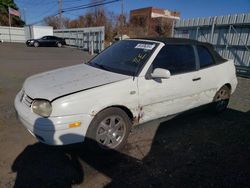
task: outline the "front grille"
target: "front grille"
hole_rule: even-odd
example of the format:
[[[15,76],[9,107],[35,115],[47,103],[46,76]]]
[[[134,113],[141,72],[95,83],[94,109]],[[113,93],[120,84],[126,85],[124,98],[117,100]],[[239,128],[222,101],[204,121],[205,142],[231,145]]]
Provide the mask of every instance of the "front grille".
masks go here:
[[[31,107],[33,100],[33,99],[24,93],[22,101],[26,106]]]

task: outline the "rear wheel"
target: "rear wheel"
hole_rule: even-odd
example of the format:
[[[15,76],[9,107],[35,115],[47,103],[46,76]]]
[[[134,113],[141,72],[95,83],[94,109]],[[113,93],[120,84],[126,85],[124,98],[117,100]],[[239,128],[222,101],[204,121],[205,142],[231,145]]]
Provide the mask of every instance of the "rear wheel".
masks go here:
[[[89,143],[87,143],[90,147],[96,151],[113,150],[118,150],[122,148],[125,144],[131,129],[132,123],[127,114],[121,109],[112,107],[102,111],[98,114],[96,116],[91,123],[87,132],[86,141]]]
[[[39,47],[39,44],[36,40],[34,43],[34,47]]]
[[[220,89],[216,94],[213,101],[214,103],[214,107],[213,107],[215,112],[218,113],[222,112],[226,110],[229,102],[230,96],[230,92],[231,94],[229,87],[226,86],[226,85],[221,88]]]

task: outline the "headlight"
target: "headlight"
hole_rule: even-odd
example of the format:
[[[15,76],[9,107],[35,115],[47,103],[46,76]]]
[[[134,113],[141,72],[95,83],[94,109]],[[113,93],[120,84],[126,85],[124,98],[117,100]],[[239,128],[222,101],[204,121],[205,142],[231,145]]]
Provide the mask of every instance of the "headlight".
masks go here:
[[[52,107],[50,102],[46,100],[42,100],[43,99],[39,100],[34,100],[32,104],[32,111],[37,114],[44,117],[49,117],[52,111]]]

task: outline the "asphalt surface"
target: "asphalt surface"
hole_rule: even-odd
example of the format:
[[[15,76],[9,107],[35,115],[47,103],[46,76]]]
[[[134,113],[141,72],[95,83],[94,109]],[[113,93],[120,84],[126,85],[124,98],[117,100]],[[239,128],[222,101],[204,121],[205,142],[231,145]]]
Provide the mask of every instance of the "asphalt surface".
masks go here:
[[[236,92],[232,96],[228,110],[218,115],[211,114],[208,108],[201,108],[184,113],[167,121],[163,118],[135,127],[131,133],[126,146],[122,152],[116,152],[101,154],[91,151],[83,143],[64,147],[52,147],[37,142],[23,127],[16,119],[13,104],[14,97],[21,88],[24,80],[30,75],[52,69],[81,63],[91,57],[87,53],[76,49],[66,48],[29,48],[21,44],[12,44],[2,43],[0,47],[0,175],[0,187],[85,187],[217,187],[250,187],[250,79],[238,78],[239,82]]]

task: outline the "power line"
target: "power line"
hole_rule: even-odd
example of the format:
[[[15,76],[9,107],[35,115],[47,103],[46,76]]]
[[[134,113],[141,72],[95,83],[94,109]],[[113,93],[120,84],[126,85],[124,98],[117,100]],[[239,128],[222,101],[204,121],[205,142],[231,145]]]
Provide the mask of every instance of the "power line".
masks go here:
[[[64,8],[62,11],[62,0],[58,0],[59,11],[59,15],[60,29],[62,25],[62,13],[66,13],[66,12],[78,10],[86,8],[92,8],[90,7],[100,6],[106,4],[112,3],[116,1],[112,0],[114,1],[105,2],[108,0],[102,0],[95,2],[90,3],[82,5],[80,5],[72,7]]]
[[[110,1],[105,0],[104,1],[100,1],[92,3],[90,3],[82,5],[71,7],[63,9],[62,8],[62,13],[65,13],[73,11],[86,9],[100,6],[109,4],[121,1],[122,0],[108,0]],[[37,21],[29,25],[31,25],[41,23],[43,20],[44,19]],[[59,12],[56,13],[51,15],[47,15],[53,17],[59,15]]]
[[[62,2],[67,3],[74,3],[79,2],[84,0],[65,0]]]
[[[109,1],[107,0],[97,0],[99,1],[90,2],[92,3],[83,4],[72,7],[68,7],[65,9],[69,8],[72,8],[84,6],[93,5],[99,3],[104,3],[105,1]],[[77,2],[78,1],[79,3],[80,0],[63,0],[63,2]]]
[[[76,18],[80,16],[78,14],[74,14],[66,12],[67,13],[63,13],[72,17],[72,15],[75,19]]]
[[[121,1],[122,0],[111,0],[109,1],[105,1],[107,2],[100,1],[95,3],[91,3],[83,5],[81,5],[73,7],[66,8],[61,11],[65,12],[69,12],[72,11],[85,9],[90,8],[91,8],[95,7],[109,4]]]

